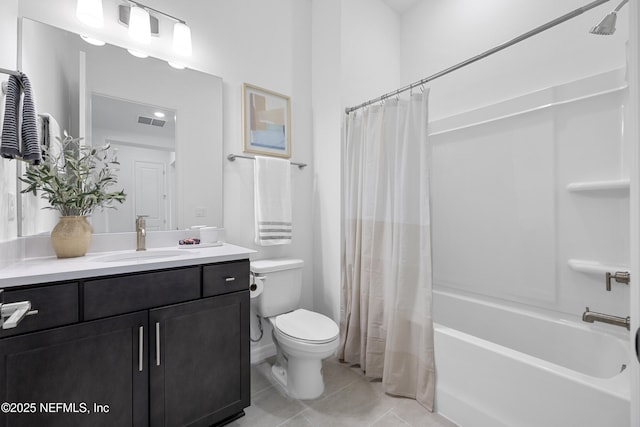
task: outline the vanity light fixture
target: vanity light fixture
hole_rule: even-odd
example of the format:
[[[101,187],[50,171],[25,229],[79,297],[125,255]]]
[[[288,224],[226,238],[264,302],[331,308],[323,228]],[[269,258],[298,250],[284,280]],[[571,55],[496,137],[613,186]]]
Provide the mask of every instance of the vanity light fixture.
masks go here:
[[[143,43],[149,43],[152,35],[158,36],[159,32],[159,26],[158,17],[164,17],[174,21],[172,45],[173,51],[183,56],[191,56],[192,52],[191,31],[189,26],[182,20],[153,8],[132,0],[127,0],[132,6],[119,5],[119,21],[124,25],[129,27],[129,33],[131,37]],[[142,15],[143,11],[147,15]],[[141,41],[138,37],[142,37]]]
[[[76,16],[80,21],[89,26],[99,28],[103,27],[104,23],[103,13],[102,0],[77,0],[76,11]]]
[[[190,27],[182,20],[133,0],[124,0],[128,4],[118,6],[118,21],[128,28],[129,36],[140,44],[151,44],[151,35],[158,36],[160,27],[158,18],[163,17],[175,22],[173,28],[172,47],[174,52],[182,56],[192,56],[192,40]],[[77,6],[76,13],[79,20],[88,25],[99,27],[103,27],[103,17],[102,0],[77,0]],[[186,67],[173,63],[174,68],[182,69]],[[137,51],[138,55],[130,51],[133,55],[141,57],[141,52]]]

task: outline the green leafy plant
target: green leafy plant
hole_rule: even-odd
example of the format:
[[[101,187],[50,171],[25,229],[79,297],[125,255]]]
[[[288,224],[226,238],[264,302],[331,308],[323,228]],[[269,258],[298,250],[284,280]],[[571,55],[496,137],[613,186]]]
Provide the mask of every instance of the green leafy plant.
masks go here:
[[[61,145],[61,150],[46,149],[41,164],[29,166],[20,181],[28,185],[20,193],[31,193],[37,196],[39,190],[40,197],[48,201],[51,206],[46,208],[58,210],[62,216],[84,216],[89,215],[97,208],[115,208],[112,203],[117,202],[121,204],[125,201],[126,195],[123,190],[111,192],[111,188],[117,184],[118,161],[115,153],[108,144],[98,148],[88,146],[80,144],[81,138],[74,138],[65,133],[64,139],[57,138]]]

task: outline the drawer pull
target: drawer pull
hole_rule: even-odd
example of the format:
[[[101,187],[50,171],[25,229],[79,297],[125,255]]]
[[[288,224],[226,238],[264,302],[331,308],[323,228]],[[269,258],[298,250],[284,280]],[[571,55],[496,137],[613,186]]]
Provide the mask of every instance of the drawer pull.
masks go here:
[[[226,277],[225,280],[225,282],[232,282],[236,280],[236,278],[234,277]]]
[[[161,362],[160,349],[160,323],[156,321],[156,366],[160,366]]]
[[[144,350],[143,352],[144,346],[144,327],[140,325],[139,330],[139,371],[142,372],[143,370],[143,366]]]

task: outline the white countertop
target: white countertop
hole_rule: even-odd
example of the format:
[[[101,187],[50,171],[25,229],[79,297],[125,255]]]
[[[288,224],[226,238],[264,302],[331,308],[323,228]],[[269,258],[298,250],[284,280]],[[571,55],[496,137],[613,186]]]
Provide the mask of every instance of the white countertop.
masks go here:
[[[33,258],[28,258],[16,262],[0,270],[0,288],[6,288],[23,285],[74,280],[85,278],[179,267],[244,259],[257,251],[225,243],[221,246],[213,247],[197,247],[186,249],[179,249],[175,246],[169,247],[148,249],[145,254],[170,251],[169,256],[156,258],[135,258],[136,254],[135,250],[89,253],[83,257],[59,259],[54,256]],[[126,259],[129,253],[133,258]]]

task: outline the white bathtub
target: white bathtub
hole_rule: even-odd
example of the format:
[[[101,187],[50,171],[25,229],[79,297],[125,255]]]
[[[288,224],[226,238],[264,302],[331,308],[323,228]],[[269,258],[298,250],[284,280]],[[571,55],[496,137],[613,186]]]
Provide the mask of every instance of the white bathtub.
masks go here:
[[[629,370],[621,370],[629,361],[628,343],[620,337],[600,331],[585,323],[556,318],[536,312],[513,308],[443,291],[434,291],[435,349],[437,377],[436,410],[462,427],[484,426],[489,427],[572,427],[629,427],[630,387]]]

